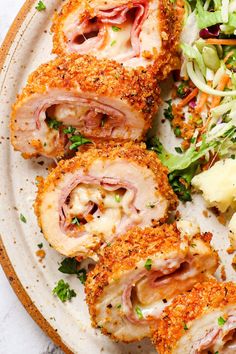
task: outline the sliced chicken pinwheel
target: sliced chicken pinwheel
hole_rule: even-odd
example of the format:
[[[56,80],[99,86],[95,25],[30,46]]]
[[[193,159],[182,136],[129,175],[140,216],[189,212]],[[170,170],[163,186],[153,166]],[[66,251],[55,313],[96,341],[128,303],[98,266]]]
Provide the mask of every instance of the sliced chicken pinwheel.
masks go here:
[[[201,284],[197,284],[192,291],[176,297],[172,304],[165,309],[161,320],[158,320],[153,327],[153,340],[159,354],[236,354],[236,285],[232,283],[219,283],[216,281],[209,281]]]
[[[137,225],[144,227],[148,225],[154,225],[160,220],[164,220],[168,215],[168,211],[176,207],[176,198],[168,182],[166,170],[153,152],[147,151],[144,145],[136,145],[132,143],[127,143],[123,145],[114,146],[110,144],[105,145],[101,148],[91,148],[86,152],[80,153],[72,159],[60,162],[58,166],[39,187],[35,208],[41,228],[46,238],[55,249],[66,256],[84,258],[94,255],[101,245],[109,242],[132,226]]]
[[[153,76],[144,70],[134,71],[127,71],[118,63],[107,60],[98,60],[94,57],[75,55],[77,54],[59,58],[41,66],[29,77],[28,82],[13,108],[11,123],[11,139],[15,149],[21,151],[27,157],[38,154],[44,155],[48,157],[58,157],[64,155],[65,147],[69,148],[78,146],[86,141],[82,136],[87,138],[122,139],[140,140],[151,125],[153,116],[157,109],[159,98],[159,89]]]
[[[196,282],[206,280],[216,270],[218,263],[217,254],[209,246],[210,234],[197,234],[193,236],[179,231],[176,225],[164,224],[156,228],[134,228],[115,240],[110,247],[106,247],[103,255],[94,269],[88,276],[86,287],[87,301],[91,316],[93,326],[101,328],[103,333],[109,335],[116,340],[130,342],[150,336],[150,330],[149,325],[155,318],[159,318],[164,308],[172,301],[173,297],[182,292],[191,289]]]
[[[55,15],[54,22],[52,29],[54,33],[54,53],[58,54],[75,52],[82,54],[90,54],[100,58],[107,58],[115,60],[122,63],[126,66],[132,67],[154,65],[158,67],[170,65],[170,60],[176,60],[177,46],[181,23],[181,19],[175,9],[174,3],[167,0],[113,0],[109,1],[99,0],[69,0],[64,5],[59,13]]]

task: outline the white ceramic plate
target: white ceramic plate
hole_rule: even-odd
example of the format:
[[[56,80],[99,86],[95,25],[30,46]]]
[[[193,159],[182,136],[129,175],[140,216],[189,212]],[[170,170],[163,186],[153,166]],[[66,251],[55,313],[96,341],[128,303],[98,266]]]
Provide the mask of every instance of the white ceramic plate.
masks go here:
[[[50,33],[51,19],[54,11],[62,2],[58,0],[52,0],[44,1],[48,9],[42,13],[35,10],[36,1],[28,0],[10,31],[4,45],[0,59],[5,63],[0,77],[1,115],[1,143],[0,164],[1,168],[0,179],[0,196],[1,220],[0,229],[2,238],[1,253],[3,267],[20,299],[32,316],[39,324],[65,352],[96,354],[100,353],[125,354],[150,354],[156,352],[149,341],[129,345],[121,344],[116,344],[91,328],[88,312],[84,299],[83,287],[76,277],[64,275],[58,271],[58,265],[62,259],[45,241],[37,225],[32,206],[36,193],[35,179],[37,175],[46,175],[47,161],[41,158],[33,160],[24,160],[19,153],[14,152],[9,142],[9,133],[8,128],[11,106],[17,94],[25,84],[28,74],[40,64],[51,58],[52,39]],[[202,231],[210,231],[214,232],[213,244],[219,251],[228,275],[227,280],[236,280],[235,274],[232,270],[230,258],[227,254],[228,241],[226,228],[219,224],[215,216],[210,214],[209,218],[204,217],[202,212],[205,208],[202,200],[198,195],[193,202],[180,207],[182,214],[191,219],[197,219],[201,226]],[[53,297],[52,292],[56,282],[62,278],[66,279],[77,293],[77,297],[69,303],[62,304],[57,298]],[[157,123],[159,133],[167,146],[171,148],[175,143],[170,132],[170,126]],[[37,244],[43,242],[46,257],[41,264],[36,254]],[[27,224],[20,222],[20,212],[27,218]],[[168,91],[167,83],[164,91]]]

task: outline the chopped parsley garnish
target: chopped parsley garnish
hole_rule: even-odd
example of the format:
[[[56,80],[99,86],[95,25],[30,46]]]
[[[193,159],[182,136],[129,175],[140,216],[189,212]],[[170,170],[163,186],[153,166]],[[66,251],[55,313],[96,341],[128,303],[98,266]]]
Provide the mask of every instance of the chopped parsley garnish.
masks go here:
[[[53,290],[53,294],[58,296],[59,299],[63,302],[65,302],[70,300],[74,297],[76,297],[76,294],[74,290],[72,289],[70,289],[70,287],[68,283],[65,283],[63,279],[59,280],[56,286]]]
[[[137,306],[135,309],[136,314],[137,314],[139,319],[142,319],[143,317],[143,315],[141,309]]]
[[[174,117],[172,111],[172,100],[170,99],[171,100],[167,100],[166,103],[168,104],[168,108],[165,108],[164,111],[164,117],[170,121],[172,121]]]
[[[70,150],[74,150],[81,146],[85,144],[90,144],[91,142],[91,140],[85,138],[80,134],[78,135],[73,135],[69,140],[73,143],[69,148]]]
[[[223,317],[219,317],[218,320],[218,324],[219,326],[223,326],[226,322],[226,321]]]
[[[191,179],[189,178],[187,174],[186,173],[186,177],[189,179],[184,179],[185,175],[182,176],[175,173],[170,173],[168,176],[169,182],[173,189],[173,190],[180,200],[184,202],[190,201],[192,200],[191,193],[191,188],[190,184],[192,177]],[[189,180],[190,179],[190,183]]]
[[[65,274],[77,274],[79,267],[79,262],[74,258],[65,258],[61,263],[60,267],[57,269],[61,272]]]
[[[112,30],[115,32],[117,32],[121,30],[121,28],[116,26],[112,26]]]
[[[121,196],[118,194],[116,194],[115,197],[115,201],[118,203],[122,202],[121,201]]]
[[[26,217],[22,214],[20,214],[20,219],[23,223],[27,223],[27,221]]]
[[[183,152],[181,148],[179,147],[175,147],[175,151],[180,154],[184,153]]]
[[[37,5],[36,8],[39,12],[40,11],[46,10],[46,7],[44,3],[42,3],[44,2],[40,0]]]
[[[57,269],[61,272],[65,274],[73,274],[77,275],[77,276],[83,285],[85,282],[87,277],[85,269],[79,269],[80,263],[74,258],[67,258],[62,261],[60,267]]]
[[[56,120],[57,119],[49,118],[47,116],[46,122],[49,128],[53,129],[58,130],[62,124],[63,123]]]
[[[115,45],[117,41],[115,40],[114,39],[111,43],[111,46],[114,46]]]
[[[74,217],[71,222],[71,224],[76,225],[78,225],[79,227],[80,223],[80,222],[79,218],[75,217]]]
[[[191,244],[191,247],[194,248],[198,245],[195,244]]]
[[[189,89],[186,83],[182,83],[178,86],[177,91],[177,93],[178,97],[183,98],[188,94]]]
[[[177,127],[174,129],[174,133],[176,137],[181,137],[181,131],[179,127]]]
[[[183,327],[185,331],[188,330],[187,324],[185,323],[184,322],[184,327]]]
[[[213,354],[219,354],[219,351],[217,351]]]
[[[119,304],[115,306],[117,307],[115,308],[120,309],[121,308],[121,304]]]
[[[62,131],[66,134],[74,134],[74,133],[76,130],[77,129],[71,126],[69,126]]]
[[[77,276],[82,284],[84,285],[86,281],[87,277],[87,274],[85,269],[81,269],[77,272]]]
[[[39,249],[42,249],[43,247],[43,243],[41,243],[37,245]]]
[[[151,259],[147,259],[145,265],[144,266],[149,272],[151,270],[152,266],[152,260]]]

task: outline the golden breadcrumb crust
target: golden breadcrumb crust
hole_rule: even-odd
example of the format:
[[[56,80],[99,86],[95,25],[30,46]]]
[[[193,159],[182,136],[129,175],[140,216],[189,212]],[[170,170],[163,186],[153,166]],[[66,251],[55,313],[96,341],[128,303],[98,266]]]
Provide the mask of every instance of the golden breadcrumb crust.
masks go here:
[[[168,0],[159,1],[159,6],[160,14],[159,18],[160,24],[160,30],[162,41],[162,50],[160,54],[155,58],[154,64],[150,68],[159,80],[164,80],[169,74],[172,71],[180,68],[181,64],[180,55],[179,43],[180,39],[180,35],[182,30],[184,14],[184,4],[183,0],[177,0],[176,3]]]
[[[164,224],[155,228],[148,227],[144,229],[142,229],[135,227],[113,241],[111,245],[106,247],[100,258],[100,260],[95,267],[88,275],[85,288],[86,294],[86,299],[89,309],[93,326],[96,326],[96,318],[97,314],[96,305],[104,290],[108,286],[111,279],[119,279],[124,271],[134,269],[139,261],[148,259],[151,256],[160,252],[165,255],[168,260],[168,255],[173,251],[181,251],[181,243],[183,240],[182,236],[175,223],[173,224]],[[208,240],[211,238],[199,234],[195,237]],[[102,330],[104,334],[108,334],[104,327]]]
[[[185,323],[189,329],[188,323],[195,320],[203,315],[212,311],[215,309],[220,309],[230,304],[236,304],[236,285],[231,282],[227,283],[220,283],[214,280],[211,281],[200,283],[194,286],[192,290],[176,297],[171,305],[165,308],[161,319],[156,321],[156,323],[152,329],[153,333],[153,342],[156,346],[158,353],[163,354],[171,354],[181,338],[186,332],[184,328]]]
[[[145,126],[143,132],[144,135],[152,123],[152,118],[158,107],[160,94],[160,90],[152,73],[142,69],[128,71],[120,64],[114,61],[105,59],[99,60],[94,57],[87,55],[70,54],[53,60],[45,64],[40,65],[38,69],[29,76],[26,86],[18,97],[16,102],[13,106],[11,121],[11,139],[14,146],[14,128],[18,109],[27,102],[30,96],[37,93],[46,94],[49,90],[54,88],[63,89],[67,91],[76,91],[79,87],[83,92],[96,93],[97,96],[113,97],[128,102],[132,110],[142,114],[145,121]]]
[[[177,5],[168,0],[159,0],[158,33],[159,31],[162,41],[162,48],[160,53],[155,53],[155,48],[153,54],[145,51],[141,54],[144,58],[154,60],[153,64],[148,65],[151,72],[155,74],[159,80],[165,79],[172,69],[174,70],[180,67],[179,41],[183,20],[183,4],[182,0],[178,0]],[[83,1],[79,0],[69,0],[64,5],[60,11],[55,13],[53,23],[51,30],[54,34],[53,41],[53,53],[60,55],[64,54],[67,52],[65,48],[61,43],[66,42],[66,38],[63,32],[64,23],[68,16],[78,8],[85,12],[81,14],[81,17],[93,17],[95,13],[92,2],[88,0]],[[132,1],[120,1],[113,6],[118,6],[124,4],[132,4]]]
[[[35,203],[35,212],[38,218],[39,225],[41,226],[40,206],[44,197],[44,195],[51,186],[57,186],[66,173],[72,173],[78,169],[84,169],[84,171],[89,170],[90,166],[98,159],[110,160],[114,160],[118,158],[125,159],[125,160],[147,168],[151,170],[157,183],[157,190],[163,197],[169,201],[169,210],[174,210],[177,205],[177,198],[169,184],[167,176],[167,169],[162,164],[154,152],[146,150],[146,144],[137,144],[130,142],[123,144],[117,144],[113,142],[105,142],[102,144],[98,144],[97,148],[92,145],[91,147],[87,146],[73,158],[69,160],[61,160],[58,165],[49,175],[45,180],[41,180],[38,186],[38,192]]]

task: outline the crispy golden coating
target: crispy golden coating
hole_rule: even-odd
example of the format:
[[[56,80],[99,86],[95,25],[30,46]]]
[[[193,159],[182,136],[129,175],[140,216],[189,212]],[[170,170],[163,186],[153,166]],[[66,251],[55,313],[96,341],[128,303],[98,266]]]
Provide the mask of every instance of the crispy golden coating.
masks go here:
[[[153,53],[143,51],[142,56],[147,59],[154,60],[154,64],[151,64],[148,69],[157,76],[159,80],[165,79],[170,72],[180,67],[179,39],[182,27],[184,11],[184,6],[182,0],[178,0],[177,5],[168,0],[159,0],[158,3],[159,7],[158,28],[158,32],[160,32],[162,43],[162,47],[160,53],[157,53],[154,47]],[[56,13],[55,12],[53,24],[51,30],[54,34],[53,41],[53,53],[60,55],[65,54],[65,48],[61,44],[63,36],[66,43],[65,34],[62,35],[64,23],[68,16],[79,7],[85,13],[81,13],[81,17],[94,17],[94,4],[87,0],[70,0],[65,3],[60,12]],[[114,6],[118,6],[122,4],[128,4],[133,2],[125,1],[119,1],[116,5],[114,1]]]
[[[161,320],[156,320],[156,325],[152,328],[153,334],[153,341],[157,348],[159,354],[171,354],[181,337],[185,334],[184,325],[215,309],[220,309],[231,304],[236,304],[236,285],[231,282],[227,283],[220,283],[214,280],[211,281],[197,284],[190,292],[180,295],[174,299],[173,303],[164,310]]]
[[[181,0],[179,0],[175,3],[168,0],[159,1],[160,15],[159,17],[160,21],[160,29],[162,40],[162,50],[160,54],[155,59],[154,65],[150,68],[156,75],[159,80],[164,80],[168,76],[171,71],[178,69],[181,65],[180,57],[179,44],[180,36],[183,24],[184,12],[184,2]]]
[[[89,169],[93,162],[99,159],[110,160],[114,160],[118,158],[124,159],[128,162],[131,162],[141,166],[147,167],[153,171],[158,187],[158,192],[162,194],[170,203],[169,210],[174,210],[177,205],[177,198],[169,184],[167,176],[167,169],[162,164],[154,152],[146,150],[146,144],[137,144],[130,142],[123,144],[111,142],[105,142],[97,145],[97,149],[95,146],[89,147],[84,147],[83,152],[78,152],[76,156],[69,160],[61,160],[58,165],[49,175],[45,181],[41,180],[38,186],[39,191],[35,203],[35,212],[38,217],[39,226],[41,226],[39,207],[40,207],[44,193],[50,188],[52,184],[55,186],[59,183],[62,176],[67,173],[76,171],[78,169],[83,168],[85,172]]]
[[[14,128],[17,111],[31,95],[38,93],[45,93],[49,90],[54,88],[63,89],[67,91],[75,91],[79,89],[83,92],[94,93],[99,96],[113,97],[128,102],[132,110],[142,113],[145,120],[144,135],[151,124],[152,118],[158,107],[159,101],[160,90],[152,73],[144,69],[127,71],[122,65],[114,61],[104,59],[99,60],[92,56],[72,54],[70,55],[61,57],[42,65],[29,76],[26,86],[18,97],[16,102],[13,107],[11,119],[11,139],[14,146]]]
[[[104,289],[108,286],[111,279],[119,279],[123,272],[135,268],[139,261],[144,260],[159,252],[167,256],[173,251],[177,253],[178,249],[181,253],[181,246],[183,239],[179,230],[177,229],[176,224],[164,224],[153,229],[149,227],[142,229],[137,227],[133,228],[115,240],[111,245],[106,247],[100,259],[93,271],[90,272],[86,283],[86,300],[88,304],[93,325],[96,326],[96,305],[100,296],[102,296]],[[194,236],[205,240],[206,243],[211,238],[201,234]],[[104,328],[102,330],[104,334],[108,334]]]
[[[99,60],[90,56],[82,56],[74,54],[53,60],[46,64],[41,65],[35,72],[30,75],[26,86],[13,107],[11,119],[11,140],[14,147],[19,151],[19,137],[16,136],[17,128],[19,133],[17,117],[19,111],[25,106],[28,115],[29,100],[33,101],[36,94],[47,94],[52,88],[62,89],[65,91],[73,91],[74,96],[80,90],[90,93],[94,93],[98,96],[104,96],[122,101],[127,102],[131,111],[141,115],[141,119],[144,119],[144,126],[142,132],[144,135],[151,124],[153,114],[156,112],[159,101],[159,95],[160,91],[152,74],[142,70],[139,74],[135,71],[127,71],[119,64],[115,62],[106,60]],[[36,153],[24,154],[24,157],[30,157],[38,153],[43,155],[45,148],[41,141],[33,138],[31,141],[26,140],[25,144],[31,144]],[[51,156],[63,156],[64,150],[64,141],[62,136],[54,146],[54,150],[50,152]],[[100,128],[94,130],[95,136],[100,134]],[[32,121],[35,119],[32,112]],[[143,137],[141,133],[140,139]],[[24,130],[21,134],[24,135]]]

